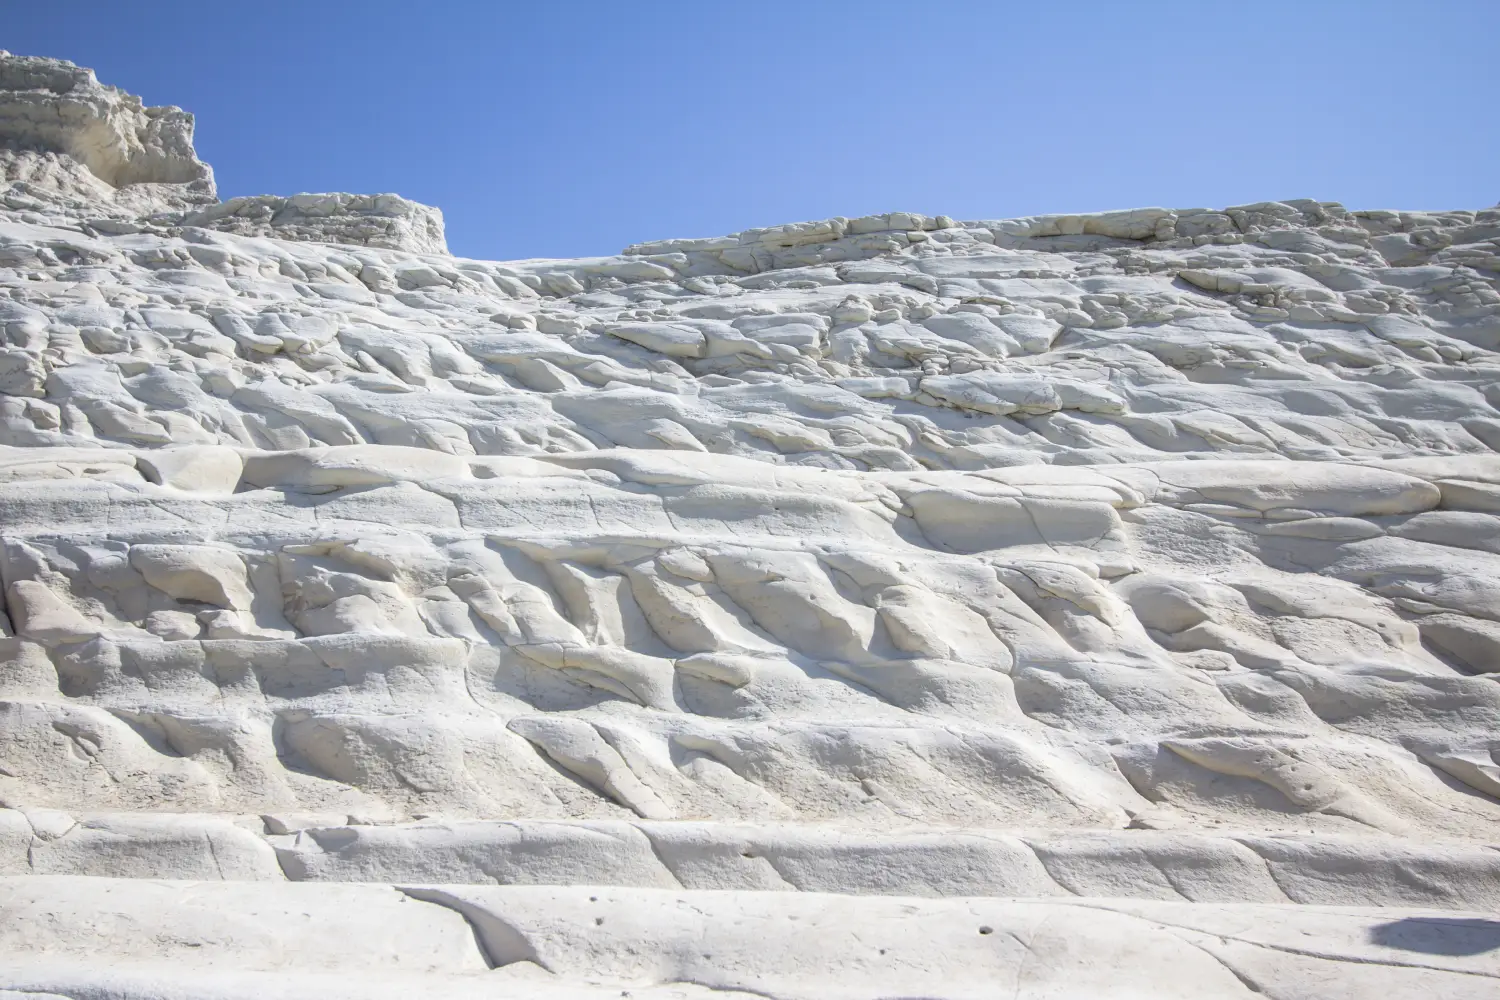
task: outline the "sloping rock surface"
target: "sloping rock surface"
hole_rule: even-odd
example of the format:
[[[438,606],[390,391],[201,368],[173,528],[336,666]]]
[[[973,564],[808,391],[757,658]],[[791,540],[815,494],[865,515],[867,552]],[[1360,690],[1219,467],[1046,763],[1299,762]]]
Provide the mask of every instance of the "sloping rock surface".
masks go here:
[[[145,107],[67,62],[0,55],[0,586],[0,953],[0,985],[35,996],[177,997],[395,995],[879,996],[1493,996],[1500,806],[1500,211],[1360,212],[1316,201],[986,221],[892,213],[637,245],[614,257],[496,263],[448,257],[436,211],[386,194],[216,200],[185,111]]]

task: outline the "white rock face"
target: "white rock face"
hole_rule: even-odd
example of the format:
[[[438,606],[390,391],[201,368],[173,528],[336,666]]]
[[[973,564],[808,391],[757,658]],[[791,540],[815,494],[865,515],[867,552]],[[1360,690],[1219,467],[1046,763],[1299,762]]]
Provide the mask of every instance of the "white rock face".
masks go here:
[[[0,49],[0,181],[7,182],[6,208],[26,208],[37,199],[59,200],[69,207],[96,201],[135,215],[215,201],[212,169],[198,159],[193,148],[193,116],[176,107],[145,107],[139,98],[98,82],[92,71],[61,60],[14,56]]]
[[[180,237],[184,226],[283,239],[371,246],[434,254],[447,254],[441,211],[393,195],[301,194],[290,197],[261,196],[218,202],[211,167],[199,160],[193,147],[194,116],[176,107],[145,107],[139,98],[98,82],[92,71],[62,60],[14,56],[0,49],[0,205],[29,222],[57,222],[92,233],[118,234],[143,232]]]
[[[183,226],[201,227],[248,236],[273,236],[277,239],[349,244],[396,249],[425,254],[448,254],[441,211],[391,194],[362,195],[336,194],[300,194],[289,197],[259,196],[233,199],[182,217]]]
[[[541,887],[250,884],[40,877],[0,880],[0,973],[19,996],[360,998],[435,996],[469,998],[724,998],[774,997],[801,1000],[860,1000],[881,996],[1063,998],[1332,998],[1357,1000],[1374,995],[1489,1000],[1500,972],[1493,920],[1460,911],[1308,906],[1214,905],[1128,900],[854,897],[813,893],[698,892]]]
[[[494,263],[448,257],[437,212],[393,196],[303,195],[215,203],[184,112],[147,109],[70,64],[0,56],[0,156],[10,180],[0,224],[0,572],[5,611],[0,670],[0,988],[103,997],[241,997],[279,995],[851,996],[1493,996],[1500,906],[1500,307],[1500,211],[1358,212],[1317,201],[966,222],[901,213],[638,245],[615,257]],[[119,142],[89,144],[33,123],[54,104]]]

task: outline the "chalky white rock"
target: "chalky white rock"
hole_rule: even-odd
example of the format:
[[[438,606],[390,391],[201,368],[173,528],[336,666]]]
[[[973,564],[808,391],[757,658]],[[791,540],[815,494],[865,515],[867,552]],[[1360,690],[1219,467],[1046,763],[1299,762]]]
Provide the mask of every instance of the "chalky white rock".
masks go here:
[[[983,221],[895,213],[637,245],[614,257],[493,263],[449,256],[438,211],[388,194],[218,199],[183,110],[146,107],[69,63],[0,54],[0,870],[0,987],[24,994],[111,998],[471,996],[1072,997],[1493,997],[1500,984],[1500,753],[1500,211],[1364,212],[1312,200]]]

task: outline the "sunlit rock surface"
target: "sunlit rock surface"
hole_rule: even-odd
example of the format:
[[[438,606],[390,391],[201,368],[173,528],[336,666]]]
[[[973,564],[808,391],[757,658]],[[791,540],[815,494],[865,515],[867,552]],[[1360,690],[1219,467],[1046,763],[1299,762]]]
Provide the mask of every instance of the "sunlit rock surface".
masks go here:
[[[635,245],[616,257],[495,263],[449,257],[438,211],[389,195],[272,195],[218,203],[184,111],[147,107],[66,62],[0,56],[0,566],[6,617],[0,648],[0,988],[110,998],[300,996],[843,996],[1491,997],[1500,984],[1500,861],[1500,293],[1500,210],[1387,213],[1309,200],[975,222],[900,213]]]

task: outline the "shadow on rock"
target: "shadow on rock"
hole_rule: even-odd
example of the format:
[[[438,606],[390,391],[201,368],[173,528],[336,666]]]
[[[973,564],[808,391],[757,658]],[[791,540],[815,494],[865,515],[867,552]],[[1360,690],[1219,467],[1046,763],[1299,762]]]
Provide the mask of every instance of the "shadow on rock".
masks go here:
[[[1387,947],[1430,954],[1455,956],[1464,955],[1475,955],[1500,948],[1500,921],[1474,918],[1450,918],[1410,917],[1375,926],[1370,932],[1371,943]]]

